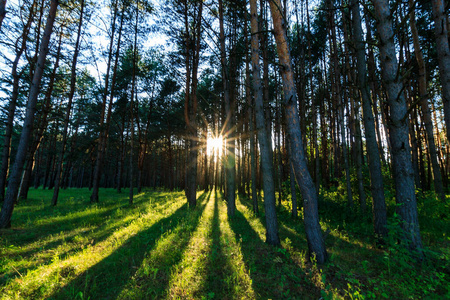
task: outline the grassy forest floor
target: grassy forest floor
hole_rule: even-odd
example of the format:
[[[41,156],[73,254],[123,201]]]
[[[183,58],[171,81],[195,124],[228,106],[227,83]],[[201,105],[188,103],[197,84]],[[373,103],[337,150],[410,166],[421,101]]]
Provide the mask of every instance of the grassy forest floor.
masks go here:
[[[374,247],[370,219],[346,208],[339,191],[325,193],[320,203],[322,226],[326,233],[326,244],[331,259],[327,264],[320,266],[305,259],[307,246],[301,219],[291,219],[288,201],[278,208],[280,234],[283,248],[274,248],[265,244],[264,214],[257,216],[252,213],[250,199],[238,197],[236,217],[229,219],[226,212],[226,203],[219,192],[199,192],[198,206],[193,210],[188,209],[183,192],[146,191],[135,196],[135,205],[128,206],[127,192],[118,195],[115,190],[101,190],[99,204],[88,204],[90,192],[86,189],[70,189],[61,191],[59,205],[50,207],[51,191],[39,189],[30,191],[29,199],[19,203],[14,212],[12,229],[0,230],[0,299],[173,299],[327,299],[341,298],[366,299],[450,298],[450,203],[441,203],[424,195],[419,198],[422,237],[426,248],[427,260],[422,263],[414,263],[394,240],[398,230],[398,223],[391,210],[390,232],[393,237],[384,250]]]

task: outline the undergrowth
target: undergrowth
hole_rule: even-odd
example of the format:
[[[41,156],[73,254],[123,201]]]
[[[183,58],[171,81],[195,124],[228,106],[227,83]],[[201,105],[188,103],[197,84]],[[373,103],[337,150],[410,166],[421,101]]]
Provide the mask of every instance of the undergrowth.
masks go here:
[[[377,248],[372,237],[371,216],[347,208],[343,192],[337,188],[322,192],[319,205],[322,226],[330,260],[322,266],[307,258],[307,243],[304,233],[301,208],[299,218],[293,219],[290,214],[291,207],[288,194],[282,195],[286,200],[277,207],[281,247],[271,247],[265,243],[265,219],[263,205],[260,201],[260,215],[253,214],[251,200],[240,194],[237,199],[237,210],[234,217],[227,217],[226,202],[218,191],[198,192],[198,205],[193,209],[188,209],[183,192],[147,191],[135,196],[135,205],[128,205],[128,193],[118,194],[113,190],[101,190],[99,204],[89,204],[89,191],[85,189],[70,189],[61,191],[58,207],[50,207],[51,191],[39,189],[30,191],[29,199],[19,203],[14,212],[11,229],[0,231],[0,299],[263,299],[387,299],[450,298],[449,277],[450,271],[449,204],[437,201],[432,193],[419,193],[418,201],[422,237],[426,259],[418,263],[399,243],[400,221],[391,208],[389,215],[389,238],[384,248]],[[389,207],[394,206],[392,197],[387,197]]]

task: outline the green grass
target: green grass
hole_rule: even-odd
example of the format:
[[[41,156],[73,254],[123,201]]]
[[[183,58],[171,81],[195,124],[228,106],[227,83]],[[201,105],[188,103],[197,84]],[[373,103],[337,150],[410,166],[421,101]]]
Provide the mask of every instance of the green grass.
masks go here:
[[[338,298],[369,299],[450,298],[449,204],[436,202],[430,194],[419,197],[422,233],[428,259],[420,264],[414,263],[393,239],[385,250],[377,249],[371,236],[370,218],[347,210],[339,191],[324,193],[320,206],[323,230],[328,230],[326,242],[331,261],[321,267],[306,259],[307,244],[301,219],[291,219],[288,200],[278,210],[281,248],[274,248],[265,243],[264,214],[253,215],[250,199],[238,196],[236,216],[228,219],[226,203],[219,192],[199,192],[197,208],[189,210],[183,192],[145,191],[135,197],[135,205],[129,206],[126,190],[120,195],[114,190],[101,190],[99,204],[89,204],[89,191],[85,189],[70,189],[61,191],[58,207],[50,207],[52,191],[38,189],[30,191],[29,199],[19,203],[14,212],[11,229],[0,231],[0,299],[245,299],[329,299]],[[395,218],[391,218],[390,227],[393,237],[398,227]]]

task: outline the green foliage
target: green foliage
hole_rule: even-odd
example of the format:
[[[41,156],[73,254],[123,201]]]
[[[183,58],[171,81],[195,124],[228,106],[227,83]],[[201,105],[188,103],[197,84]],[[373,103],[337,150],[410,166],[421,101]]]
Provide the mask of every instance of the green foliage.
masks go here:
[[[401,233],[399,220],[392,212],[389,222],[390,237],[383,249],[375,248],[370,218],[348,210],[344,196],[337,187],[330,191],[322,191],[320,206],[325,239],[330,258],[328,263],[319,266],[314,259],[306,260],[307,246],[302,221],[290,217],[290,207],[286,200],[278,208],[279,226],[282,248],[274,248],[265,243],[265,215],[253,215],[251,199],[238,197],[236,216],[228,219],[226,204],[218,192],[198,193],[198,207],[189,211],[182,192],[147,191],[137,195],[133,206],[128,205],[127,193],[119,194],[112,190],[101,190],[101,203],[93,205],[88,204],[89,190],[62,190],[59,207],[50,207],[51,191],[38,189],[30,191],[29,199],[19,203],[14,214],[13,229],[0,231],[0,299],[100,299],[104,298],[137,299],[174,298],[187,299],[296,299],[311,298],[334,299],[379,299],[446,298],[450,297],[449,280],[450,269],[448,203],[437,202],[434,193],[419,194],[418,199],[426,260],[419,263],[406,252],[398,241]],[[263,213],[263,201],[259,210]]]

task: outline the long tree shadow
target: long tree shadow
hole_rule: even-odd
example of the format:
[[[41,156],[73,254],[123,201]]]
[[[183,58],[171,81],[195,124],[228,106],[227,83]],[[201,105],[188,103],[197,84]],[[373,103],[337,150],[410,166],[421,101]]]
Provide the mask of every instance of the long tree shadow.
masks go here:
[[[253,288],[259,298],[264,298],[281,299],[291,297],[303,299],[306,298],[320,298],[320,288],[317,287],[305,277],[305,272],[294,262],[289,257],[285,252],[278,248],[272,247],[262,241],[257,233],[252,227],[246,218],[241,212],[237,210],[234,217],[229,219],[230,225],[235,234],[242,239],[241,248],[246,266],[249,271]]]
[[[206,286],[208,297],[213,297],[216,299],[228,299],[233,298],[233,290],[227,280],[233,272],[228,258],[224,252],[220,241],[221,237],[220,221],[219,217],[218,196],[216,190],[214,200],[214,210],[211,229],[210,230],[210,234],[212,241],[211,246],[211,250],[207,267],[208,275],[206,282]]]
[[[166,297],[171,276],[176,272],[174,269],[182,260],[185,255],[189,255],[186,251],[192,236],[198,226],[206,206],[210,200],[211,193],[204,192],[202,196],[197,200],[197,206],[185,220],[182,220],[181,224],[170,233],[165,236],[149,253],[143,261],[139,269],[118,295],[117,299],[156,299]]]
[[[140,204],[149,199],[146,197],[140,197],[131,208],[128,203],[128,197],[122,197],[116,202],[109,201],[98,204],[87,204],[84,202],[68,203],[64,200],[60,201],[59,206],[54,207],[50,206],[45,206],[40,209],[31,211],[33,215],[30,219],[28,208],[21,212],[16,211],[13,217],[28,220],[33,223],[40,222],[40,224],[33,224],[32,230],[19,229],[11,229],[0,232],[0,236],[5,236],[10,237],[12,242],[17,246],[23,246],[29,243],[43,238],[43,233],[50,235],[71,229],[74,227],[79,227],[93,224],[97,222],[102,222],[109,217],[113,216],[115,211],[122,210],[133,209]],[[24,206],[33,208],[33,200],[29,199]],[[166,196],[156,195],[151,195],[157,202]]]
[[[66,257],[83,249],[89,244],[98,244],[105,240],[119,228],[128,226],[133,220],[120,218],[120,220],[109,223],[104,220],[110,220],[119,219],[121,216],[114,216],[115,212],[127,208],[126,204],[119,204],[110,206],[105,210],[95,216],[95,220],[91,222],[86,221],[97,211],[93,211],[74,218],[70,218],[64,222],[60,221],[52,225],[45,225],[34,227],[30,230],[24,230],[16,234],[15,239],[11,242],[18,248],[10,256],[19,258],[24,257],[36,257],[35,262],[24,266],[17,266],[13,269],[0,276],[0,284],[3,285],[9,280],[34,269],[37,266],[52,264],[53,250],[65,243],[72,243],[71,248],[62,252],[58,252],[59,257]],[[76,240],[84,235],[88,235],[90,240],[80,241]],[[156,196],[154,200],[158,204],[164,196]],[[172,204],[175,200],[161,204],[164,206]],[[43,242],[47,237],[52,240],[48,242]],[[28,245],[34,242],[36,245],[32,247]],[[82,230],[74,230],[74,228],[85,228]],[[60,226],[60,223],[65,223],[65,226]],[[92,230],[90,226],[97,225]],[[44,255],[48,252],[48,258]],[[89,227],[84,226],[89,223]],[[39,253],[39,260],[37,255]]]
[[[193,215],[185,203],[171,215],[158,221],[149,228],[140,232],[129,239],[112,253],[84,272],[79,275],[69,283],[49,297],[51,299],[67,299],[82,295],[83,298],[108,299],[116,297],[135,274],[145,257],[155,246],[158,239],[178,227],[185,219],[191,215],[198,221],[205,206],[204,201],[207,195],[205,192],[199,199],[200,205]]]
[[[279,226],[279,233],[280,237],[283,241],[287,238],[293,246],[299,249],[307,250],[307,242],[304,233],[304,226],[302,220],[298,218],[292,218],[289,211],[283,207],[277,207],[277,214]],[[240,197],[240,203],[244,205],[248,210],[252,211],[253,205],[249,198],[244,197]],[[264,213],[256,216],[261,222],[261,223],[265,225],[265,218]],[[264,212],[264,207],[260,207],[260,212]],[[261,200],[259,204],[260,205],[264,203]]]
[[[288,239],[290,245],[299,251],[306,253],[308,249],[303,220],[300,218],[291,218],[291,212],[285,207],[277,207],[277,213],[279,225],[279,234],[282,241],[288,241],[285,239]],[[331,225],[323,235],[324,236],[327,249],[336,248],[332,254],[340,258],[342,250],[338,248],[353,249],[354,252],[363,251],[367,253],[373,250],[369,246],[363,247],[360,242],[367,242],[367,240],[360,236],[351,235],[353,239],[358,239],[358,243],[351,243],[344,238],[346,232],[341,229],[336,230],[330,235],[334,223],[330,223],[330,219],[323,216],[322,217],[325,221],[327,227]],[[252,204],[249,198],[241,197],[239,202],[244,205],[247,209],[252,210]],[[265,225],[265,219],[263,214],[256,216]],[[263,211],[263,206],[259,211]],[[261,206],[261,200],[259,204]]]
[[[324,234],[325,242],[330,259],[332,257],[333,261],[339,261],[339,264],[332,263],[322,267],[322,274],[326,276],[328,285],[337,290],[344,291],[347,287],[347,280],[340,273],[342,269],[354,269],[354,266],[359,266],[361,261],[368,260],[374,257],[383,257],[377,249],[370,247],[370,243],[364,245],[364,239],[358,236],[354,236],[345,230],[332,230],[328,229]],[[291,217],[290,212],[286,207],[277,207],[277,213],[279,225],[279,231],[280,237],[290,249],[290,253],[296,253],[293,259],[298,266],[305,269],[307,276],[314,276],[313,274],[318,272],[312,269],[313,264],[304,262],[302,257],[306,254],[308,249],[304,231],[304,225],[301,219]],[[247,198],[240,198],[241,202],[248,210],[252,211],[252,202]],[[260,215],[257,217],[262,223],[265,215]],[[326,222],[327,226],[333,225],[328,222]],[[301,253],[300,257],[297,252]]]

